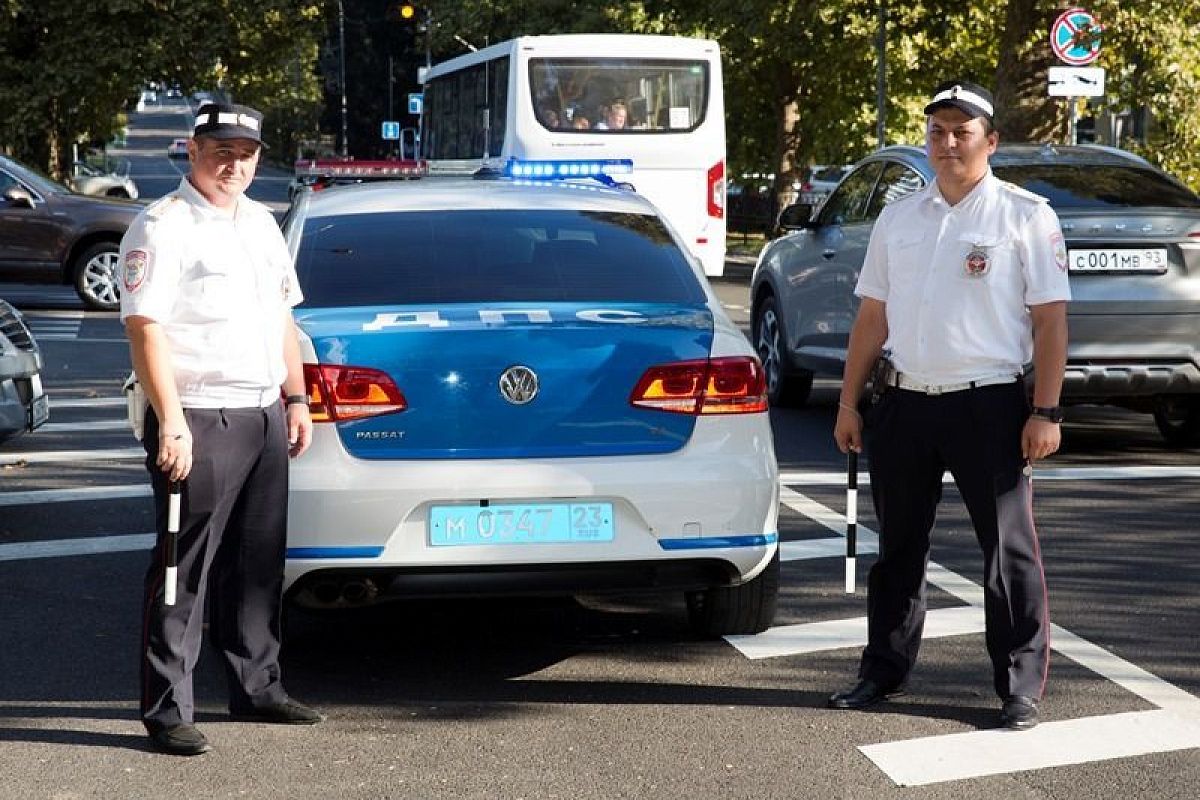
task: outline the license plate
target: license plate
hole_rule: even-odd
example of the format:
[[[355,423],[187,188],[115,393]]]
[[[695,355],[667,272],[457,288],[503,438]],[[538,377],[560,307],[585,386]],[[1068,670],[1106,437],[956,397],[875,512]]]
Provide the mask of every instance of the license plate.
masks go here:
[[[1162,273],[1166,271],[1168,264],[1166,248],[1123,249],[1074,249],[1069,251],[1069,268],[1071,272],[1096,273],[1121,272],[1143,272]]]
[[[608,542],[614,539],[613,508],[609,502],[571,503],[548,502],[531,504],[505,504],[432,506],[430,513],[430,543],[434,546]]]

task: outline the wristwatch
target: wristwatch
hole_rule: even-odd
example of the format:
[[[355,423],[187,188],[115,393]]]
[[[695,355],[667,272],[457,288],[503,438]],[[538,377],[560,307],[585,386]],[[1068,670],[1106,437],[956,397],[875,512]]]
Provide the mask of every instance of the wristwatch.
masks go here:
[[[1060,406],[1045,407],[1033,406],[1031,410],[1032,415],[1049,421],[1055,423],[1062,423],[1064,416],[1063,411]]]

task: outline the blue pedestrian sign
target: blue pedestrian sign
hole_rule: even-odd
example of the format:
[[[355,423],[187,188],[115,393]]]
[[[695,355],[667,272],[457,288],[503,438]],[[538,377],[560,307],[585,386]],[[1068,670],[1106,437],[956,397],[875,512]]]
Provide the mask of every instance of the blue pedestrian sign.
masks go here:
[[[411,93],[407,95],[408,113],[412,115],[421,115],[423,112],[423,93]]]
[[[1062,62],[1072,66],[1083,66],[1091,63],[1099,57],[1102,27],[1091,13],[1081,8],[1072,8],[1065,11],[1056,19],[1051,28],[1051,46],[1054,53]]]
[[[401,125],[399,121],[383,121],[381,135],[383,140],[396,140],[400,139],[401,133]]]

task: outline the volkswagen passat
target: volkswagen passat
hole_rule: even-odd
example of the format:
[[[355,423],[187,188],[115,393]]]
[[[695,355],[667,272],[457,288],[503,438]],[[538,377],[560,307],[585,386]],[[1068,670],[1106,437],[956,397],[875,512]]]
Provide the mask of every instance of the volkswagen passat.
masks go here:
[[[1132,153],[1099,146],[1001,145],[990,162],[996,176],[1046,197],[1059,216],[1067,244],[1072,301],[1068,304],[1069,348],[1062,404],[1109,404],[1152,413],[1161,433],[1170,443],[1193,446],[1200,443],[1200,197],[1177,180]],[[808,206],[791,206],[780,215],[780,225],[793,231],[763,248],[751,282],[753,335],[767,374],[770,400],[781,405],[802,403],[808,397],[814,374],[841,375],[851,325],[859,303],[854,290],[875,219],[884,206],[928,184],[934,177],[924,150],[909,146],[886,147],[862,160],[813,216]]]
[[[774,613],[778,581],[777,476],[761,366],[745,338],[727,317],[705,280],[651,204],[631,191],[579,184],[438,178],[300,192],[284,225],[306,300],[297,309],[315,429],[313,447],[293,464],[286,582],[289,596],[304,606],[347,606],[398,597],[483,593],[560,594],[665,589],[686,592],[692,625],[705,634],[750,633],[766,628]]]

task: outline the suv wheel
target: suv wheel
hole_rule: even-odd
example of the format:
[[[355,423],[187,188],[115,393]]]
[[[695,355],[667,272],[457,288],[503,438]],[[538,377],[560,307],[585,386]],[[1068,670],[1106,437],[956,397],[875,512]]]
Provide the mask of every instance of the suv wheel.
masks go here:
[[[119,310],[120,293],[119,286],[119,246],[113,242],[100,242],[85,249],[75,261],[73,269],[75,287],[78,295],[88,307],[101,310]]]
[[[788,407],[802,406],[807,402],[812,388],[814,374],[810,371],[792,369],[786,347],[786,338],[776,299],[772,296],[764,299],[758,307],[752,326],[754,347],[763,364],[767,385],[768,403],[773,406]]]
[[[780,579],[780,557],[778,548],[768,566],[755,578],[738,586],[713,588],[687,593],[686,598],[689,623],[694,631],[705,637],[717,637],[727,635],[748,635],[760,633],[769,627],[775,617]]]
[[[1155,422],[1161,434],[1168,443],[1177,446],[1191,447],[1200,445],[1200,398],[1190,397],[1162,397],[1156,402],[1153,414]]]

